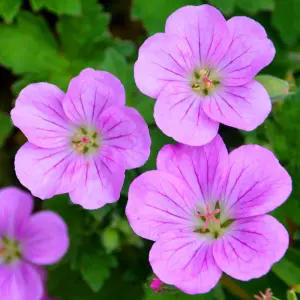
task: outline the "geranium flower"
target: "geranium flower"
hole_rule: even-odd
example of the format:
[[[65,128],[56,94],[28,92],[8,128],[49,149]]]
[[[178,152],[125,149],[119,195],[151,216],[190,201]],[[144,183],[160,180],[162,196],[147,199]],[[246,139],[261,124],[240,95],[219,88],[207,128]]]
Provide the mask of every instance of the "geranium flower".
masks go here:
[[[125,94],[124,87],[118,79],[109,73],[86,68],[76,77],[72,79],[66,95],[58,88],[52,84],[44,83],[31,84],[22,90],[11,113],[14,124],[21,129],[29,141],[18,152],[15,159],[15,167],[17,176],[21,183],[25,186],[36,196],[42,199],[50,198],[57,194],[69,193],[72,201],[88,209],[100,208],[107,203],[118,201],[124,180],[125,170],[138,167],[144,164],[150,155],[150,138],[148,128],[140,114],[133,108],[125,107]]]
[[[234,17],[227,21],[218,10],[209,5],[183,7],[174,12],[167,20],[164,33],[158,33],[148,38],[140,48],[138,59],[135,65],[135,81],[141,92],[157,100],[154,111],[154,116],[157,124],[165,134],[184,144],[199,146],[208,143],[216,136],[220,123],[248,131],[253,130],[265,120],[271,109],[271,103],[268,93],[262,85],[253,79],[256,74],[273,60],[275,53],[273,43],[269,40],[263,27],[255,21],[246,17]]]
[[[43,288],[44,284],[42,276],[38,270],[41,265],[53,264],[60,260],[67,251],[69,244],[68,234],[66,225],[60,216],[50,211],[43,211],[30,215],[33,207],[33,200],[30,194],[13,187],[9,187],[0,190],[0,296],[1,300],[40,300],[43,295]]]
[[[218,282],[223,272],[237,279],[245,281],[262,276],[268,272],[273,264],[281,259],[288,247],[289,238],[286,229],[273,217],[267,214],[283,203],[289,196],[292,186],[290,177],[271,151],[257,145],[242,146],[229,154],[220,136],[216,136],[212,142],[204,146],[193,147],[180,144],[164,146],[157,157],[157,170],[147,172],[135,179],[130,188],[126,213],[132,228],[141,237],[155,241],[150,253],[149,260],[154,272],[164,283],[176,286],[183,291],[190,294],[205,293],[212,289]]]

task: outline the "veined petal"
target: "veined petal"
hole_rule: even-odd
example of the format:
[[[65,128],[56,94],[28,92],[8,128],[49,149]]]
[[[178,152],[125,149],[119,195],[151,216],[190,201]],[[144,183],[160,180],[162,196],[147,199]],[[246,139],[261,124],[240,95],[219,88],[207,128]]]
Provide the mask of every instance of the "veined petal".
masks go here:
[[[217,239],[213,246],[213,255],[219,267],[227,274],[237,279],[246,281],[254,278],[258,278],[268,273],[272,265],[282,258],[288,247],[289,238],[288,233],[284,227],[274,218],[268,215],[264,215],[253,217],[240,219],[231,224],[222,238]]]
[[[109,108],[101,115],[101,119],[98,123],[98,128],[101,133],[101,143],[113,148],[116,151],[124,158],[125,164],[125,168],[128,169],[136,168],[142,166],[147,160],[150,154],[150,147],[151,141],[149,131],[147,125],[142,117],[135,109],[128,107],[118,107],[114,106]]]
[[[221,277],[222,272],[216,263],[212,253],[212,242],[198,233],[191,233],[171,232],[173,233],[168,233],[159,238],[155,243],[150,251],[149,260],[155,274],[164,282],[168,284],[174,285],[186,293],[191,294],[207,293],[209,291],[216,285]]]
[[[43,286],[42,279],[36,271],[34,267],[24,262],[20,262],[14,265],[0,265],[0,290],[1,300],[40,300],[43,294]]]
[[[11,115],[14,125],[20,129],[23,132],[30,142],[38,146],[48,148],[55,148],[67,144],[70,133],[70,125],[62,106],[62,101],[64,94],[61,90],[52,84],[44,83],[37,83],[29,85],[21,91],[16,101],[15,108],[11,111]]]
[[[271,211],[286,201],[292,190],[292,184],[291,179],[288,173],[280,164],[278,160],[270,150],[257,145],[247,145],[240,147],[229,154],[229,171],[225,182],[223,194],[221,198],[223,203],[224,209],[228,218],[233,219],[260,215]]]
[[[157,158],[157,167],[159,170],[167,172],[176,176],[185,181],[185,182],[195,194],[198,204],[205,206],[206,203],[213,204],[219,199],[227,172],[228,164],[228,153],[225,145],[221,137],[218,134],[211,142],[203,146],[197,147],[193,147],[181,144],[164,146],[160,151]]]
[[[259,71],[271,63],[275,55],[275,49],[272,41],[268,39],[262,26],[255,21],[245,17],[234,17],[227,22],[229,30],[230,30],[233,38],[228,50],[222,59],[218,67],[216,72],[220,74],[222,84],[229,86],[240,86],[252,80]]]
[[[18,239],[22,233],[24,225],[28,222],[31,212],[33,208],[33,200],[30,194],[19,189],[14,187],[8,187],[6,188],[0,189],[0,237],[4,234],[14,238]]]
[[[50,198],[55,195],[69,192],[75,188],[76,186],[84,166],[83,157],[76,154],[70,146],[66,147],[59,147],[55,149],[47,149],[38,147],[30,143],[26,143],[17,153],[15,159],[15,168],[16,174],[20,182],[31,191],[33,195],[42,199]]]
[[[186,40],[177,36],[161,33],[157,33],[146,40],[139,50],[139,56],[134,68],[134,75],[136,83],[141,92],[153,98],[157,98],[166,85],[171,82],[183,82],[187,83],[189,75],[194,71],[195,62],[192,56],[191,50]]]
[[[191,50],[193,59],[197,62],[197,67],[216,67],[226,52],[231,42],[231,34],[229,30],[225,19],[217,9],[209,5],[202,5],[198,6],[185,6],[179,9],[169,16],[166,23],[166,34],[173,34],[185,39]]]
[[[254,130],[258,126],[264,122],[271,110],[271,101],[267,91],[259,82],[253,80],[245,85],[234,87],[221,87],[215,91],[215,93],[208,97],[203,101],[203,109],[209,118],[224,124],[230,126],[248,131]]]
[[[80,205],[86,209],[97,209],[108,203],[116,202],[119,199],[125,176],[124,157],[117,151],[107,146],[102,146],[101,150],[95,157],[91,157],[85,165],[76,189],[70,192],[70,197],[73,202]]]
[[[23,256],[26,260],[38,265],[53,264],[60,260],[66,254],[69,244],[69,240],[67,226],[60,216],[50,211],[43,211],[33,215],[25,227],[21,244]]]
[[[79,126],[86,125],[94,125],[104,110],[111,106],[121,106],[125,105],[125,92],[124,87],[118,78],[108,72],[98,71],[89,68],[84,70],[76,77],[71,80],[65,97],[63,101],[63,107],[65,112],[69,119]]]
[[[197,213],[196,200],[189,188],[182,180],[168,173],[160,171],[149,171],[136,178],[131,185],[129,190],[128,201],[126,209],[126,214],[131,226],[136,233],[144,238],[151,240],[157,240],[163,233],[180,229],[182,230],[193,231],[195,223],[195,217]]]
[[[199,95],[194,92],[188,85],[177,83],[172,83],[165,88],[159,96],[155,105],[154,112],[154,118],[159,128],[167,135],[182,143],[193,146],[199,146],[208,143],[216,136],[219,127],[219,123],[209,118],[205,113],[203,109],[202,100]]]

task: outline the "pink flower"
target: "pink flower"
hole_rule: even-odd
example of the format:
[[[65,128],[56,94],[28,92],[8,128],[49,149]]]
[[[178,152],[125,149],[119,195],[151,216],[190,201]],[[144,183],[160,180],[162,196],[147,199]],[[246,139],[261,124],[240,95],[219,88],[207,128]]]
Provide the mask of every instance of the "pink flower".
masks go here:
[[[0,190],[0,290],[1,300],[40,300],[43,294],[43,279],[39,271],[41,265],[53,264],[60,260],[67,250],[69,243],[67,228],[63,220],[56,214],[50,211],[44,211],[31,215],[33,204],[33,200],[30,194],[13,187],[9,187]]]
[[[149,259],[154,273],[166,284],[174,285],[188,294],[206,293],[216,285],[223,272],[239,280],[245,281],[262,276],[268,272],[273,264],[281,259],[287,249],[289,238],[286,229],[273,217],[266,214],[285,202],[291,191],[291,178],[271,151],[257,145],[242,146],[229,154],[221,138],[217,135],[211,143],[200,147],[193,147],[180,144],[164,146],[157,157],[157,170],[147,172],[135,179],[130,188],[126,214],[134,231],[141,237],[155,241],[150,253]]]
[[[124,180],[125,170],[138,167],[144,164],[150,153],[150,138],[148,128],[140,114],[133,108],[125,107],[125,94],[124,87],[118,79],[109,73],[86,68],[76,77],[72,79],[66,95],[55,86],[47,83],[41,83],[31,84],[22,90],[11,113],[14,124],[23,131],[29,141],[19,151],[16,156],[15,163],[16,174],[21,183],[25,186],[36,196],[42,199],[50,198],[57,194],[69,193],[72,201],[88,209],[95,209],[103,206],[107,203],[118,201]]]
[[[154,116],[157,124],[164,133],[182,143],[198,146],[208,143],[217,135],[219,123],[249,131],[254,129],[263,122],[270,112],[271,108],[271,103],[268,93],[262,85],[253,79],[256,74],[273,60],[275,54],[275,50],[264,29],[258,22],[246,17],[234,17],[227,21],[218,10],[208,4],[198,6],[186,6],[177,10],[167,19],[165,33],[158,33],[147,39],[139,50],[139,55],[135,67],[135,81],[140,90],[145,94],[157,100],[154,111]]]

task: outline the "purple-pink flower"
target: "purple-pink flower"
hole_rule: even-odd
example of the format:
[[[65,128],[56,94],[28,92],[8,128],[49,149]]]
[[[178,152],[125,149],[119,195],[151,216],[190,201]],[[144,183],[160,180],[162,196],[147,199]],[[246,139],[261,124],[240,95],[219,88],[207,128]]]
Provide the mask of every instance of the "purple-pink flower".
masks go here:
[[[25,186],[36,196],[42,199],[49,198],[57,194],[69,193],[72,201],[88,209],[95,209],[118,200],[124,180],[125,170],[135,168],[144,164],[149,156],[151,142],[147,125],[138,112],[134,108],[125,107],[125,93],[123,85],[116,77],[107,72],[85,69],[76,77],[71,80],[66,95],[54,85],[46,83],[40,83],[32,84],[23,89],[16,101],[16,105],[11,114],[15,126],[21,129],[29,141],[18,152],[15,159],[15,167],[17,176],[21,183]]]
[[[69,245],[69,239],[66,225],[60,216],[50,211],[43,211],[31,215],[33,207],[33,200],[31,195],[11,186],[0,190],[0,296],[1,300],[40,300],[44,293],[44,285],[43,278],[39,270],[42,265],[53,264],[60,260],[67,250]]]
[[[126,214],[134,231],[144,238],[155,241],[150,253],[149,260],[155,274],[166,284],[174,285],[186,293],[194,294],[207,292],[217,284],[223,272],[237,279],[245,281],[262,276],[268,272],[273,264],[281,259],[288,247],[289,238],[286,229],[273,217],[267,214],[283,203],[288,197],[292,188],[291,178],[271,151],[257,145],[242,146],[228,154],[226,147],[218,134],[212,142],[204,146],[194,147],[181,144],[164,146],[157,157],[157,170],[147,172],[135,179],[130,188]]]
[[[273,60],[275,53],[273,43],[269,40],[263,27],[255,21],[246,17],[234,17],[227,21],[217,9],[209,5],[183,7],[174,12],[167,20],[164,33],[157,33],[146,40],[139,50],[139,55],[135,67],[135,80],[138,87],[143,93],[157,100],[154,111],[154,116],[157,124],[164,133],[178,141],[185,144],[198,146],[208,143],[216,136],[220,123],[248,131],[252,130],[262,123],[271,111],[271,103],[268,93],[262,85],[253,79],[256,74]]]

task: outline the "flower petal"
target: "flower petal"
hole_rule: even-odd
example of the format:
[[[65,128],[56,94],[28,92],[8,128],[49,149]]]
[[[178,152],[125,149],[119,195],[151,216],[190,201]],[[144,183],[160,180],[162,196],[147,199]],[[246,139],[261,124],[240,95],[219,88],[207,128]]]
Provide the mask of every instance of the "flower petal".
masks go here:
[[[209,5],[202,5],[198,6],[186,6],[179,9],[170,15],[166,23],[166,34],[174,34],[185,39],[191,49],[194,60],[198,62],[197,67],[205,67],[208,65],[211,67],[216,67],[222,57],[223,57],[227,50],[231,41],[231,34],[229,30],[225,19],[222,15],[219,10]]]
[[[229,154],[229,171],[224,188],[222,199],[224,208],[228,217],[233,219],[238,218],[247,217],[264,214],[273,210],[287,200],[292,188],[291,178],[285,169],[280,165],[278,160],[270,150],[256,145],[246,145],[238,148]]]
[[[125,174],[124,159],[119,152],[107,146],[103,146],[99,154],[92,158],[85,164],[84,169],[81,173],[81,177],[78,183],[78,187],[69,194],[72,202],[80,205],[86,209],[97,209],[108,203],[116,202],[120,198],[120,194],[124,180]]]
[[[212,253],[212,242],[198,233],[189,233],[173,232],[164,235],[154,244],[150,252],[149,259],[150,263],[155,274],[164,282],[168,284],[174,285],[186,293],[193,294],[205,293],[211,290],[217,283],[221,277],[222,272],[216,263]]]
[[[103,111],[110,106],[121,106],[125,105],[125,92],[124,87],[118,78],[107,72],[101,71],[97,71],[89,68],[84,70],[76,77],[71,80],[65,97],[63,103],[63,107],[66,114],[74,123],[80,126],[84,124],[89,125],[94,125]]]
[[[250,82],[258,72],[271,63],[275,55],[275,49],[272,41],[268,39],[262,26],[252,19],[245,17],[234,17],[227,22],[228,27],[231,32],[233,39],[226,54],[222,59],[216,71],[222,77],[221,81],[223,85],[232,86],[238,86]]]
[[[66,224],[60,216],[50,211],[44,211],[35,214],[31,217],[22,237],[22,247],[23,255],[26,260],[38,265],[53,264],[59,261],[65,254],[69,246],[68,230]]]
[[[23,262],[21,262],[12,266],[8,265],[0,265],[0,290],[1,300],[22,300],[26,299],[35,300],[40,300],[43,294],[43,286],[42,279],[36,271],[33,266]]]
[[[237,279],[246,281],[254,278],[258,278],[268,273],[272,265],[282,258],[288,247],[289,238],[288,233],[284,227],[274,218],[268,215],[260,216],[236,220],[228,229],[222,238],[217,239],[213,247],[213,254],[217,263],[222,270],[229,275]]]
[[[203,108],[208,117],[223,124],[248,131],[251,131],[264,122],[270,112],[272,107],[270,98],[265,88],[257,81],[251,81],[251,82],[242,86],[234,87],[222,87],[203,102]]]
[[[190,87],[184,85],[184,84],[175,83],[173,84],[169,84],[161,93],[155,105],[154,112],[154,118],[159,128],[167,135],[173,138],[177,141],[188,145],[197,146],[203,145],[211,141],[216,136],[219,127],[219,123],[209,118],[203,110],[202,102],[200,96],[193,92]]]
[[[125,168],[128,169],[136,168],[141,166],[146,162],[149,157],[151,140],[148,128],[144,120],[141,116],[135,109],[128,107],[119,107],[115,106],[109,108],[101,115],[101,119],[98,123],[98,127],[102,135],[101,143],[113,148],[116,151],[125,159]]]
[[[22,233],[23,227],[28,221],[30,215],[33,208],[33,200],[30,194],[19,189],[14,187],[8,187],[6,188],[0,189],[0,236],[6,234],[17,239],[19,238]]]
[[[198,203],[204,206],[204,203],[214,203],[219,199],[222,186],[227,173],[228,161],[228,153],[225,145],[221,137],[218,135],[209,143],[200,147],[192,147],[181,144],[164,146],[160,151],[157,158],[157,168],[160,170],[165,171],[178,177],[185,181],[186,183],[194,193]]]
[[[157,33],[146,40],[139,50],[139,56],[134,68],[134,75],[136,84],[141,91],[143,93],[153,98],[157,98],[166,85],[171,82],[188,82],[188,75],[193,72],[195,65],[194,59],[192,56],[191,50],[185,39],[172,35],[161,33]]]
[[[157,240],[163,233],[179,229],[192,231],[194,227],[196,215],[196,201],[188,187],[182,180],[168,173],[160,171],[149,171],[136,178],[131,185],[129,190],[128,201],[126,209],[126,214],[131,226],[136,233],[144,238],[151,240]]]
[[[29,85],[21,91],[16,101],[15,108],[11,111],[11,115],[14,125],[20,129],[23,132],[30,142],[38,146],[48,148],[55,148],[64,145],[68,142],[70,127],[68,120],[63,110],[62,101],[64,94],[61,90],[52,84],[44,83],[36,83]]]
[[[38,147],[30,143],[26,143],[17,153],[15,159],[15,166],[16,174],[20,182],[31,191],[33,195],[42,199],[50,198],[55,195],[69,192],[75,188],[84,165],[83,158],[75,153],[71,147],[61,147],[54,149],[47,149]]]

